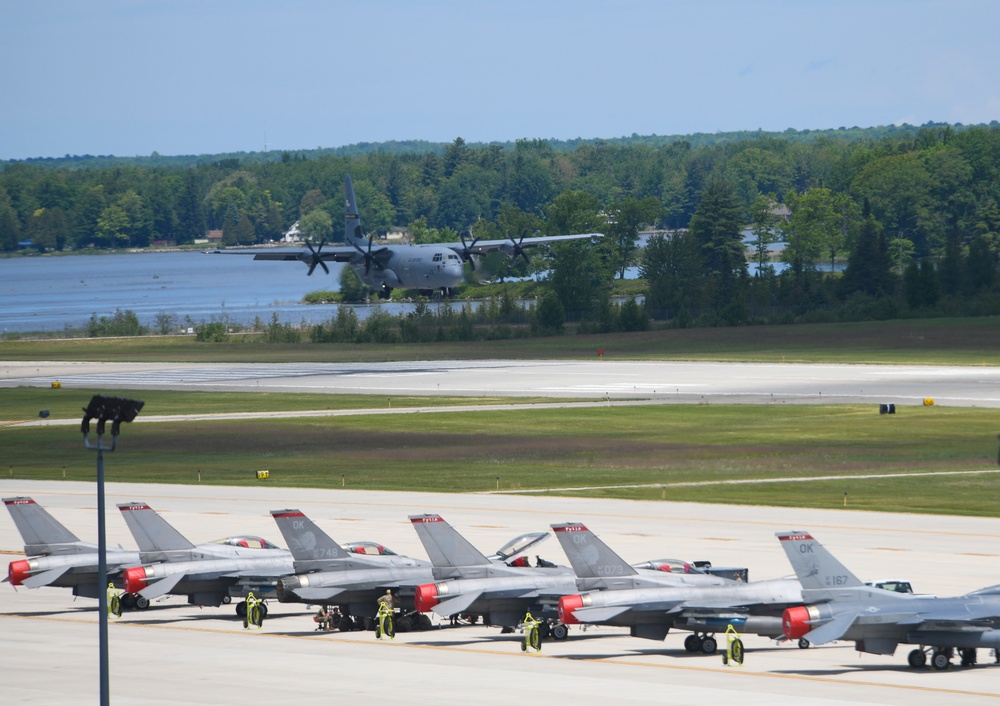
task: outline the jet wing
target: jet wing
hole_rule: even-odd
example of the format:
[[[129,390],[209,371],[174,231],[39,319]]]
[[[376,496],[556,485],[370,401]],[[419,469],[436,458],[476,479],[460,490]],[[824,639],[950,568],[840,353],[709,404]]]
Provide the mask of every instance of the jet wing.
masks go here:
[[[140,590],[139,594],[147,599],[152,599],[166,594],[176,587],[179,582],[185,578],[185,573],[177,573],[170,575],[151,584]]]
[[[41,573],[33,575],[25,579],[21,584],[27,588],[35,588],[51,584],[69,570],[69,565],[52,569]]]

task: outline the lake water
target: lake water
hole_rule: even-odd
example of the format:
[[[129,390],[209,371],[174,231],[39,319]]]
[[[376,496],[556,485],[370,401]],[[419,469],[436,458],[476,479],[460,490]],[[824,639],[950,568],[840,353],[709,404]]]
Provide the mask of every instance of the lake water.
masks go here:
[[[198,252],[142,253],[14,258],[0,259],[0,332],[56,331],[84,326],[93,314],[110,317],[117,309],[134,311],[144,325],[153,326],[159,313],[174,315],[179,323],[189,316],[196,324],[223,316],[246,325],[258,317],[268,322],[275,312],[286,323],[327,321],[336,311],[333,305],[302,305],[303,295],[316,290],[337,290],[341,265],[330,263],[330,276],[320,271],[308,278],[304,264],[257,261],[246,255],[211,255]]]

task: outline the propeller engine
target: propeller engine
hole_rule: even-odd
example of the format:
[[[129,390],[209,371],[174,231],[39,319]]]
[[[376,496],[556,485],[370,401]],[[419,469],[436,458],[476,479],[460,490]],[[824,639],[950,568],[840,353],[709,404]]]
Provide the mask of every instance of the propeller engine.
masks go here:
[[[330,273],[329,269],[323,260],[320,253],[325,242],[325,238],[320,241],[320,242],[317,248],[314,249],[311,243],[307,240],[305,243],[310,252],[309,261],[309,266],[307,276],[311,276],[317,265],[318,265],[328,274]]]
[[[529,257],[523,248],[522,245],[524,237],[527,235],[528,229],[526,228],[522,230],[519,240],[508,235],[512,245],[504,249],[510,254],[510,256],[512,261],[516,260],[518,256],[521,256],[527,265],[530,261]]]
[[[355,241],[351,241],[356,250],[361,254],[364,259],[365,265],[365,273],[366,277],[370,273],[371,265],[374,260],[372,253],[373,236],[368,236],[367,250],[362,249]]]
[[[475,246],[479,239],[478,237],[472,239],[471,244],[467,244],[464,233],[460,235],[460,237],[462,243],[463,249],[460,255],[463,262],[468,262],[470,265],[473,272],[476,270],[476,264],[474,259],[472,250]]]

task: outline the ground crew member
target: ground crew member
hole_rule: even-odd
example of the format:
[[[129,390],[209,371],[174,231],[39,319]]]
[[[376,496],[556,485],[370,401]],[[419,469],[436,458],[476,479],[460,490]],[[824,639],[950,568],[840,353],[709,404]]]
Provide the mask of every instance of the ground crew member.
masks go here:
[[[314,619],[318,625],[317,630],[330,630],[332,626],[331,616],[325,605],[321,605]]]
[[[394,597],[390,589],[386,589],[386,593],[379,597],[378,601],[378,605],[385,604],[388,610],[392,611],[394,607]]]

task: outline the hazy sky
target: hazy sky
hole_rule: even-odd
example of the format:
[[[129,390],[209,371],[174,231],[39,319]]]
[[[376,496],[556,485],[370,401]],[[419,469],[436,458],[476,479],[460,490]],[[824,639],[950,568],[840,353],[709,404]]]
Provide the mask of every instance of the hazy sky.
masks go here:
[[[1000,2],[993,0],[497,0],[347,1],[333,0],[0,0],[0,159],[61,156],[66,154],[165,155],[264,150],[289,150],[403,139],[487,141],[526,138],[616,137],[635,133],[664,135],[746,129],[785,130],[934,122],[981,123],[1000,118]]]

